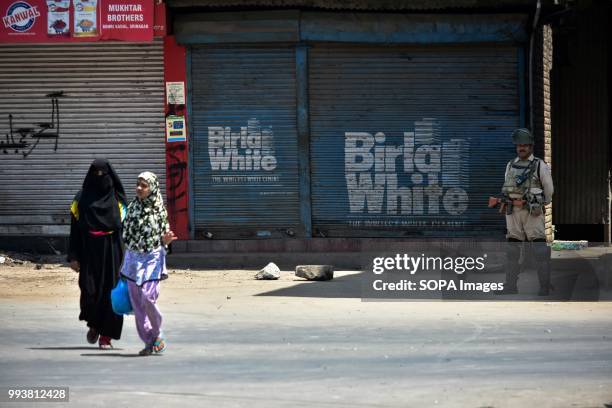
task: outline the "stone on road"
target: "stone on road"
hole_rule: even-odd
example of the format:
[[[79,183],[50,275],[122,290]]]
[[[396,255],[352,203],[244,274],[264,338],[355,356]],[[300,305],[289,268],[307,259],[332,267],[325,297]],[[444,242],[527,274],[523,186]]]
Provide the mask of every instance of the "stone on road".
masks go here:
[[[277,265],[271,261],[268,265],[261,270],[255,275],[255,279],[260,280],[276,280],[280,278],[281,272]]]
[[[329,265],[299,265],[301,266],[296,266],[295,275],[303,278],[307,280],[318,281],[324,281],[333,279],[334,270],[333,266]]]

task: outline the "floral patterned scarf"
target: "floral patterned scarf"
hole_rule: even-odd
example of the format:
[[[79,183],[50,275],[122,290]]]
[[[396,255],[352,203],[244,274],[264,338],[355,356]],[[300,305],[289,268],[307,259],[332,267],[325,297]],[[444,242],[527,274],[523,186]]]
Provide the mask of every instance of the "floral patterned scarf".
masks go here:
[[[150,195],[142,200],[137,197],[129,204],[123,230],[123,239],[128,249],[139,252],[150,252],[162,245],[162,235],[170,230],[166,210],[163,203],[163,199],[160,191],[158,178],[154,173],[148,172],[143,172],[137,177],[146,181],[149,186],[150,191]]]

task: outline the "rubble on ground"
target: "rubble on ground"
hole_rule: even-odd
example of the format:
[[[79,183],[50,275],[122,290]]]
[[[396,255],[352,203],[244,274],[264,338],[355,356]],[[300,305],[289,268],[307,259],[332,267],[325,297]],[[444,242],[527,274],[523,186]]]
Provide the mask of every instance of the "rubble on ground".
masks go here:
[[[275,280],[280,278],[281,272],[277,265],[272,262],[271,261],[268,265],[261,270],[255,275],[255,279],[260,280]]]
[[[28,253],[22,253],[7,251],[2,251],[0,254],[0,266],[7,266],[11,267],[18,266],[31,266],[41,270],[43,268],[48,269],[61,266],[66,262],[65,255],[40,255]]]
[[[304,278],[308,280],[321,281],[325,281],[333,279],[334,267],[330,265],[300,265],[296,267],[295,274],[296,276]]]

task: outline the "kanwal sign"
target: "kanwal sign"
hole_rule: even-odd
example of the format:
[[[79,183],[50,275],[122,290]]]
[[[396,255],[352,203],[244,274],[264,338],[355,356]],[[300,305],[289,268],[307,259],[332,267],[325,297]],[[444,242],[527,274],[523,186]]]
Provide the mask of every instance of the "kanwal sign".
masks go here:
[[[36,19],[40,17],[40,12],[37,6],[33,6],[29,3],[24,1],[19,1],[12,4],[7,8],[6,13],[3,19],[4,29],[8,28],[18,33],[26,33],[34,26]]]

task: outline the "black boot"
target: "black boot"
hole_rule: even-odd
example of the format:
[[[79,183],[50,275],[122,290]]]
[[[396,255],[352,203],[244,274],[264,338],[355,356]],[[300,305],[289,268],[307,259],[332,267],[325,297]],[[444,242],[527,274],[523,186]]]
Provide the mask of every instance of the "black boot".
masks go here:
[[[538,296],[549,296],[550,292],[553,288],[550,281],[551,279],[551,249],[547,245],[545,240],[534,240],[532,243],[532,250],[538,263],[538,269],[537,269],[540,288],[538,292]]]
[[[517,294],[518,292],[517,284],[520,271],[520,266],[519,261],[521,249],[520,245],[520,241],[509,237],[508,242],[506,256],[506,264],[504,289],[498,292],[499,294],[504,295]]]

